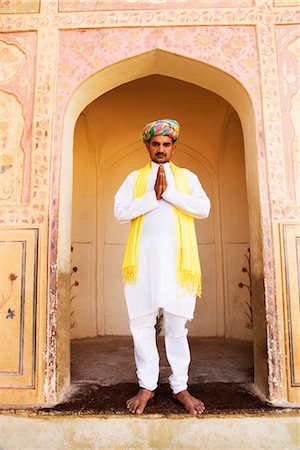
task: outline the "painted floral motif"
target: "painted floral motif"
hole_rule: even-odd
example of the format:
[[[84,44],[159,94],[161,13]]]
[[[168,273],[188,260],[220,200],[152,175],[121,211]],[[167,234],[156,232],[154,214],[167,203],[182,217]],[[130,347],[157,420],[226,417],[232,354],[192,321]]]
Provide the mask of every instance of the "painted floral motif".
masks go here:
[[[248,278],[248,282],[240,282],[239,285],[240,289],[245,287],[248,291],[249,295],[249,300],[246,301],[246,310],[244,313],[248,320],[246,324],[246,328],[253,329],[253,323],[252,302],[252,298],[251,277],[251,257],[250,248],[248,248],[248,254],[244,255],[246,259],[247,263],[242,269],[243,273],[247,274]]]
[[[70,298],[70,329],[72,329],[76,327],[75,313],[75,309],[73,309],[72,303],[75,299],[76,298],[76,294],[74,292],[74,288],[78,287],[79,286],[79,282],[76,280],[74,280],[74,274],[76,274],[78,270],[78,268],[77,266],[73,266],[71,270],[71,280],[70,293],[71,291]],[[71,250],[72,253],[74,251],[74,247],[72,245]]]
[[[11,308],[9,308],[6,315],[6,319],[13,319],[15,316],[15,311],[10,309]]]
[[[242,51],[247,49],[245,40],[239,36],[235,36],[230,39],[225,39],[222,44],[221,47],[223,54],[227,57],[231,57],[238,58],[242,55],[241,54]]]
[[[5,42],[0,40],[0,55],[1,65],[0,78],[0,82],[6,81],[15,75],[25,61],[26,57],[25,53],[19,49],[15,44],[9,44]]]
[[[83,33],[79,30],[62,32],[60,39],[59,87],[62,91],[58,93],[59,109],[64,109],[63,105],[79,83],[97,70],[121,60],[158,48],[172,53],[176,53],[218,66],[223,70],[226,70],[241,81],[255,96],[259,97],[259,89],[258,60],[256,46],[255,30],[248,27],[209,27],[164,28],[146,28],[137,30],[125,29],[119,30],[115,29],[89,30]]]
[[[2,313],[2,312],[6,314],[6,319],[13,319],[15,316],[15,311],[10,308],[8,308],[7,312],[3,311],[2,311],[4,306],[10,301],[13,291],[14,286],[13,285],[14,281],[17,279],[17,275],[13,274],[15,273],[10,273],[8,277],[8,279],[10,282],[9,287],[6,293],[1,293],[0,296],[0,313]]]
[[[205,31],[199,35],[195,36],[194,40],[194,44],[198,47],[209,48],[215,45],[216,41],[216,36],[215,36],[211,33],[210,32],[208,28],[205,33]],[[179,38],[183,38],[184,36],[184,34],[182,32],[182,36],[175,36]],[[177,35],[181,32],[180,31],[179,29]]]

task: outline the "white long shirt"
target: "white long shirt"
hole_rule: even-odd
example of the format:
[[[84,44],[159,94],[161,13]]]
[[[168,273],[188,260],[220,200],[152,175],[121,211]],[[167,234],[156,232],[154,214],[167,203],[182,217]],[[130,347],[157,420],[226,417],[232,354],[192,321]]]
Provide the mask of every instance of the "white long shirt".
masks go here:
[[[124,223],[144,214],[142,226],[138,256],[138,270],[136,283],[125,283],[124,291],[130,319],[142,316],[162,308],[171,313],[193,319],[195,304],[195,296],[185,290],[176,281],[176,226],[173,206],[193,217],[198,219],[207,217],[210,210],[210,202],[196,175],[184,168],[189,180],[191,194],[180,193],[176,190],[174,177],[169,163],[165,163],[164,167],[168,186],[164,192],[161,199],[157,201],[154,187],[159,165],[151,161],[151,169],[148,180],[146,193],[140,198],[133,198],[134,185],[138,172],[137,170],[129,174],[115,196],[115,204],[114,213],[117,221]]]

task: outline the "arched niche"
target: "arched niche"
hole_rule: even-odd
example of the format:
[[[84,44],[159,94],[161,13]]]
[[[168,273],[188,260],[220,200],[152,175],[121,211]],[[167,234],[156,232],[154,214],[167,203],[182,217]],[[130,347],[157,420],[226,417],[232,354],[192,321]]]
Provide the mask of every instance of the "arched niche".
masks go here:
[[[73,136],[76,120],[85,107],[98,97],[122,84],[147,76],[157,74],[167,76],[191,83],[211,91],[222,97],[230,103],[237,113],[241,122],[244,140],[247,190],[247,195],[249,207],[250,243],[252,258],[252,274],[254,328],[255,383],[262,392],[268,395],[267,352],[263,282],[264,278],[263,270],[261,212],[259,183],[265,184],[265,180],[259,180],[258,173],[258,163],[256,141],[256,123],[251,100],[247,91],[235,78],[221,70],[204,63],[159,50],[156,50],[119,62],[100,71],[91,76],[80,85],[74,93],[68,104],[64,119],[61,171],[62,170],[60,193],[59,236],[58,255],[58,268],[60,273],[68,273],[70,262],[72,199],[72,176]],[[69,343],[64,334],[64,340],[58,343],[59,354],[57,356],[58,370],[65,379],[64,385],[68,384],[69,376]],[[58,293],[61,305],[69,297],[65,287],[61,286]],[[68,319],[69,309],[65,307],[64,312]]]

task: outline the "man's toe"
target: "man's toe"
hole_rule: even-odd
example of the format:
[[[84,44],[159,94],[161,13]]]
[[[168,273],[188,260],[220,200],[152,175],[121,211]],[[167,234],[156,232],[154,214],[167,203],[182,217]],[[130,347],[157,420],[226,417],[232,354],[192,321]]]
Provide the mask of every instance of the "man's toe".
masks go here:
[[[195,409],[197,409],[197,413],[200,414],[202,414],[205,408],[204,409],[204,405],[197,405],[199,406]]]
[[[133,405],[131,404],[133,403],[129,403],[127,406],[128,410],[132,413],[133,413],[134,409]]]

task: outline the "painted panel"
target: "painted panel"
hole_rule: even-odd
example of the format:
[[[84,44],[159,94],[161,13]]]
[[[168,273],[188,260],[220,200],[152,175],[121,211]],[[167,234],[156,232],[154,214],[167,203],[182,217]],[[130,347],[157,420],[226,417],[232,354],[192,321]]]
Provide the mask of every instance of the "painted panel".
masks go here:
[[[88,2],[84,0],[59,0],[59,11],[91,11],[124,10],[136,10],[171,9],[180,8],[188,9],[195,8],[212,8],[216,7],[221,8],[238,8],[253,5],[253,0],[227,0],[226,2],[219,0],[200,0],[196,1],[176,0],[150,0],[146,1],[130,0],[120,0],[122,1],[114,0],[89,0]]]
[[[27,32],[25,33],[0,33],[0,55],[1,63],[0,86],[0,107],[1,111],[0,124],[0,205],[17,205],[21,203],[28,203],[30,191],[30,163],[31,157],[33,117],[36,52],[36,32]]]
[[[296,188],[295,184],[300,175],[300,162],[298,154],[300,141],[299,116],[300,89],[299,84],[299,66],[300,58],[299,54],[300,36],[299,25],[276,26],[276,38],[278,65],[280,85],[281,111],[283,133],[285,166],[288,196],[290,200],[296,200]],[[287,211],[283,211],[285,218]]]
[[[4,230],[0,232],[0,260],[5,261],[0,270],[0,340],[1,344],[0,361],[0,387],[31,388],[35,387],[36,331],[37,260],[38,254],[38,230],[32,229],[26,230]]]
[[[0,311],[0,322],[1,344],[2,350],[0,354],[0,375],[22,375],[23,371],[24,335],[24,306],[25,282],[24,271],[26,271],[26,241],[18,241],[10,242],[0,241],[0,260],[5,262],[5,267],[2,267],[0,275],[1,296]]]
[[[10,14],[17,13],[15,14],[24,13],[35,13],[39,12],[40,6],[40,0],[2,0],[0,6],[0,13],[3,14]]]
[[[274,0],[274,6],[283,6],[287,7],[292,6],[299,6],[299,0]]]
[[[299,344],[300,340],[300,305],[299,301],[300,287],[300,226],[297,224],[282,225],[282,265],[284,270],[285,282],[284,290],[285,304],[285,311],[286,341],[288,349],[289,360],[288,375],[288,385],[293,397],[293,388],[300,388],[300,348]],[[300,402],[300,391],[298,394]]]

